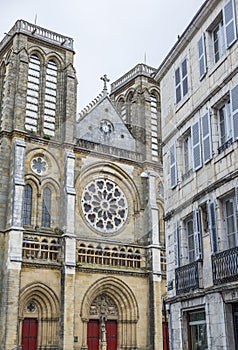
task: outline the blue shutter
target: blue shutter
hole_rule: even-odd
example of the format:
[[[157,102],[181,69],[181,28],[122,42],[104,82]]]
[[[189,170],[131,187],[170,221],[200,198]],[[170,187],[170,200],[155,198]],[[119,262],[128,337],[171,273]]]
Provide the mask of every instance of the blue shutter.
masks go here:
[[[208,201],[207,204],[208,223],[209,233],[210,233],[211,251],[213,253],[217,253],[218,251],[218,240],[217,233],[216,216],[215,203],[212,201]]]
[[[193,166],[194,170],[198,170],[202,166],[201,147],[200,137],[200,133],[199,120],[192,125],[192,146],[193,162]]]
[[[182,96],[181,85],[181,78],[180,67],[176,69],[175,74],[175,89],[176,99],[176,103],[177,103],[181,100]]]
[[[194,238],[194,244],[195,260],[198,260],[202,258],[202,243],[201,230],[201,226],[200,211],[197,207],[193,212],[193,220]]]
[[[205,165],[209,160],[213,159],[212,158],[212,149],[211,134],[210,115],[208,110],[205,115],[202,116],[201,121],[202,139],[202,147],[203,161]]]
[[[238,214],[238,185],[236,185],[235,188],[235,199],[236,211]]]
[[[188,74],[187,63],[187,59],[184,59],[184,60],[181,65],[182,79],[182,86],[183,98],[188,92]]]
[[[176,187],[177,183],[177,172],[176,155],[176,148],[174,143],[170,148],[170,180],[171,188],[172,188]]]
[[[179,267],[180,265],[180,231],[179,222],[176,222],[174,230],[174,263],[175,267]]]
[[[205,43],[205,38],[204,33],[203,33],[198,42],[198,48],[199,64],[200,80],[205,76],[207,68],[206,65],[206,60]]]
[[[233,136],[234,140],[237,140],[238,138],[238,85],[237,85],[233,87],[230,92],[231,108],[231,113],[233,125]]]
[[[236,28],[235,17],[234,3],[233,0],[229,0],[225,5],[223,9],[223,15],[225,31],[225,37],[226,47],[229,48],[234,42],[237,38]]]

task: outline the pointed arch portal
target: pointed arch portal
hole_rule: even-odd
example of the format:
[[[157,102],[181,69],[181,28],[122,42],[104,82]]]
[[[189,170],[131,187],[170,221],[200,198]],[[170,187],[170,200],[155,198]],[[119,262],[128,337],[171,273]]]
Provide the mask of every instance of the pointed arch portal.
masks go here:
[[[123,282],[117,278],[107,277],[99,280],[90,287],[84,297],[81,310],[81,317],[84,324],[84,330],[83,347],[85,347],[89,350],[115,350],[120,348],[127,349],[136,348],[136,325],[139,317],[138,310],[138,306],[134,295],[130,288]]]
[[[20,298],[19,321],[19,338],[18,342],[22,349],[23,350],[29,350],[44,349],[48,348],[56,350],[59,345],[58,332],[59,310],[59,302],[57,297],[53,291],[47,286],[41,283],[34,283],[25,287],[21,292]]]

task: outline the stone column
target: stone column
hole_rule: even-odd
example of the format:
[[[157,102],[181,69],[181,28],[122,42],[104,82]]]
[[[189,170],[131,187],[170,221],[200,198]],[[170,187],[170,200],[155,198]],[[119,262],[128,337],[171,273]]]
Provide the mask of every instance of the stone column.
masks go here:
[[[23,229],[22,224],[22,211],[24,187],[24,169],[25,147],[25,142],[21,139],[15,138],[13,141],[13,168],[12,179],[11,196],[9,222],[8,220],[9,230],[6,234],[6,242],[8,254],[6,264],[6,273],[3,279],[4,287],[5,285],[6,317],[5,345],[6,349],[10,349],[18,344],[18,315],[19,301],[20,281],[20,277],[22,254]]]
[[[64,230],[64,264],[62,274],[62,292],[63,314],[63,350],[72,350],[74,347],[74,313],[75,273],[76,259],[75,261],[76,251],[75,228],[75,196],[74,179],[75,157],[73,152],[67,149],[65,152],[65,205]]]
[[[154,348],[160,348],[162,345],[162,303],[161,305],[162,297],[162,291],[161,258],[161,248],[159,236],[159,211],[156,200],[156,195],[157,191],[156,182],[158,175],[155,171],[147,170],[148,176],[149,197],[148,201],[151,233],[150,240],[151,238],[151,243],[149,247],[151,254],[151,265],[150,286],[152,295],[151,299],[152,307],[153,307],[151,317],[151,343]]]

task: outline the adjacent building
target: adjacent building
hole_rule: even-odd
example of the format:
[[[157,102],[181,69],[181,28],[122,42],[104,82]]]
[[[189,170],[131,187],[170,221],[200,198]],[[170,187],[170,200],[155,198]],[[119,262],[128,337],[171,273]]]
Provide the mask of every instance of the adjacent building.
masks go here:
[[[238,7],[238,0],[209,0],[205,2],[160,66],[155,77],[160,86],[164,175],[166,248],[167,252],[167,286],[168,294],[167,305],[170,315],[170,339],[171,349],[178,350],[234,350],[238,348],[238,238],[237,223],[238,201],[238,148],[237,144],[238,134],[238,43],[237,39]]]
[[[20,19],[0,42],[0,263],[0,349],[45,350],[98,350],[126,350],[162,349],[162,328],[166,334],[166,323],[162,316],[162,299],[165,295],[165,246],[163,220],[163,180],[161,154],[160,94],[158,84],[154,79],[155,69],[140,63],[113,84],[110,95],[107,90],[108,77],[102,77],[103,91],[78,115],[76,108],[77,79],[73,61],[74,57],[73,40]]]

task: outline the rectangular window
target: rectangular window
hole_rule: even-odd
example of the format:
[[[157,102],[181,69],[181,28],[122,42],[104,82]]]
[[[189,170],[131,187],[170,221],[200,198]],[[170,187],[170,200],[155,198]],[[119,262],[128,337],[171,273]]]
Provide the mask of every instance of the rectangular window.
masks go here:
[[[188,174],[191,171],[192,167],[192,154],[191,149],[192,151],[191,142],[191,132],[189,129],[189,132],[185,136],[183,142],[183,153],[184,171],[184,175]]]
[[[199,311],[188,312],[188,323],[189,331],[188,329],[189,337],[189,349],[196,350],[208,350],[207,337],[206,320],[206,316],[205,311],[201,310]]]
[[[222,10],[217,17],[209,29],[211,36],[212,54],[214,63],[218,62],[225,53],[228,48],[236,41],[237,37],[235,14],[234,0],[229,0],[222,9]]]
[[[236,247],[238,245],[237,228],[237,219],[236,204],[236,200],[235,195],[234,195],[224,199],[223,204],[224,215],[225,223],[225,230],[227,238],[228,248],[228,249]]]
[[[218,62],[223,55],[224,55],[225,51],[224,32],[223,24],[223,20],[221,20],[216,26],[212,32],[213,50],[214,59],[214,63]]]
[[[188,92],[188,76],[187,59],[185,58],[181,64],[175,71],[175,87],[176,99],[176,103],[180,102]]]
[[[185,227],[187,239],[187,250],[188,262],[191,263],[198,260],[202,258],[202,247],[201,226],[201,218],[200,209],[196,208],[198,209],[194,209],[193,213],[190,217],[185,220]]]
[[[232,138],[232,129],[231,120],[230,105],[230,101],[228,101],[218,110],[219,124],[219,140],[220,146],[221,146],[231,138]]]

